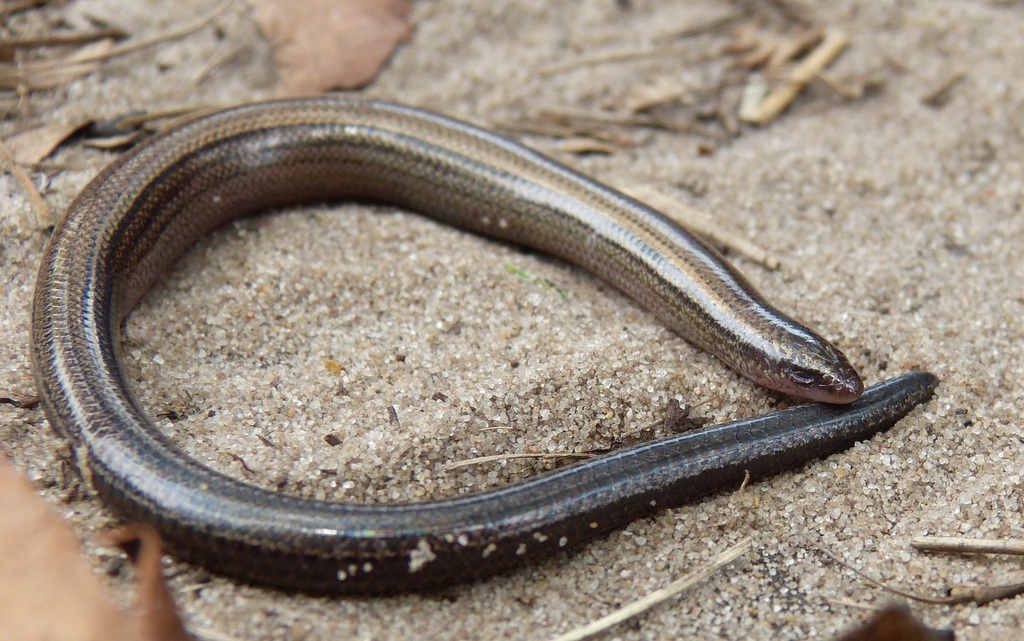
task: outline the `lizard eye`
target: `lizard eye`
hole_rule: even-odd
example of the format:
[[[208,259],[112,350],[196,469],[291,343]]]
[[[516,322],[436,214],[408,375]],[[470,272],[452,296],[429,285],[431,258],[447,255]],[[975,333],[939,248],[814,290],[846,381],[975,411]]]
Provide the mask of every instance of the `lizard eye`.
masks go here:
[[[806,370],[798,369],[794,369],[789,372],[790,379],[802,386],[809,386],[815,384],[817,377],[812,373]]]

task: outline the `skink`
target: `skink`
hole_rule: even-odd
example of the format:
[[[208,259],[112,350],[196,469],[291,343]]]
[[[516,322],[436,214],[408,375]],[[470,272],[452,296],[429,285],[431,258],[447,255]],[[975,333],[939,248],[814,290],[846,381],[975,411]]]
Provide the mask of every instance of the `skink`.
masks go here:
[[[33,363],[38,390],[51,424],[84,454],[79,462],[103,498],[124,515],[156,523],[177,554],[242,579],[313,591],[378,592],[420,588],[491,574],[527,559],[575,544],[653,510],[680,503],[736,482],[745,469],[760,477],[830,453],[889,426],[932,393],[934,378],[922,372],[893,380],[862,395],[862,381],[841,352],[807,328],[770,306],[716,251],[650,208],[520,145],[470,125],[413,108],[339,97],[254,104],[200,118],[145,142],[104,169],[76,199],[54,231],[41,265],[33,308]],[[202,235],[243,214],[285,205],[342,198],[388,202],[476,233],[538,249],[581,266],[631,295],[678,333],[757,382],[780,392],[846,406],[809,405],[641,446],[481,494],[422,503],[375,506],[321,502],[274,494],[227,478],[184,456],[149,420],[128,391],[117,358],[119,325],[161,272]]]

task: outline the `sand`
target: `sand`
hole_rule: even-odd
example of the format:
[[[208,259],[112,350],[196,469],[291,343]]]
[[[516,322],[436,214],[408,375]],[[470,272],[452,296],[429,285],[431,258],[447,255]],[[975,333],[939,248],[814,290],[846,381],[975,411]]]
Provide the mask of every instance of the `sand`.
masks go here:
[[[837,78],[869,77],[885,81],[871,96],[850,103],[816,83],[779,121],[701,154],[702,137],[672,132],[634,132],[642,144],[609,156],[567,154],[550,138],[523,135],[523,141],[613,186],[649,185],[715,217],[720,227],[767,248],[783,261],[773,272],[737,256],[734,262],[767,297],[837,343],[871,384],[911,369],[933,370],[943,380],[935,399],[886,434],[795,472],[652,516],[567,555],[496,578],[429,594],[380,599],[315,598],[243,585],[172,560],[170,582],[188,623],[241,639],[545,639],[591,620],[690,571],[749,535],[755,550],[694,589],[610,634],[606,639],[830,638],[893,597],[825,558],[821,546],[875,577],[915,592],[938,596],[952,583],[995,583],[1020,566],[1013,558],[929,555],[911,550],[909,540],[923,534],[1012,539],[1024,535],[1021,483],[1024,466],[1024,288],[1024,84],[1024,9],[1019,2],[878,2],[849,0],[813,10],[818,23],[848,31],[853,42],[829,71]],[[752,384],[662,327],[653,316],[578,268],[461,233],[395,208],[332,204],[250,218],[212,235],[177,263],[128,320],[126,349],[128,377],[141,402],[171,438],[195,458],[235,478],[308,497],[368,501],[416,500],[500,486],[554,466],[551,460],[516,460],[444,471],[446,463],[489,454],[568,452],[607,446],[616,436],[656,419],[670,397],[694,404],[696,413],[721,421],[772,411],[787,401]],[[719,1],[594,3],[481,0],[416,4],[416,33],[365,94],[434,109],[489,126],[549,109],[601,109],[658,77],[696,84],[719,71],[721,35],[695,37],[693,51],[674,59],[602,65],[547,77],[539,70],[583,53],[646,47],[661,34],[711,20],[734,7]],[[245,10],[236,5],[211,29],[116,61],[63,89],[33,95],[29,111],[3,124],[4,135],[39,122],[269,97],[275,84],[271,53]],[[32,395],[27,328],[35,273],[46,238],[15,181],[4,175],[0,239],[0,390]],[[87,541],[115,520],[72,471],[64,443],[49,430],[41,410],[0,406],[1,446]],[[979,606],[914,606],[929,625],[954,628],[958,639],[1011,639],[1024,623],[1024,599]],[[140,38],[192,19],[209,3],[98,1],[72,3],[50,15],[103,14]],[[69,144],[53,158],[65,168],[35,175],[50,208],[59,213],[112,154]],[[941,107],[921,102],[958,68],[966,73]],[[115,566],[116,549],[85,544],[98,571]],[[234,48],[238,53],[195,84],[208,61]],[[108,578],[124,600],[131,593],[130,571]],[[567,296],[509,271],[509,265],[557,285]]]

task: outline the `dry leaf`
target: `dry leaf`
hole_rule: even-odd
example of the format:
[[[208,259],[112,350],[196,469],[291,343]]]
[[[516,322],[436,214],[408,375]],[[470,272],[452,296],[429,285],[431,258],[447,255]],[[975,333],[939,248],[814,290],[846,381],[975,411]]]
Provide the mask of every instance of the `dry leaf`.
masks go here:
[[[128,613],[115,606],[92,570],[80,555],[79,543],[66,522],[37,495],[30,482],[16,472],[5,457],[0,455],[0,561],[0,617],[3,638],[24,641],[95,641],[101,639],[118,639],[126,641],[184,641],[190,638],[181,626],[160,573],[160,546],[156,532],[134,533],[140,539],[139,586],[135,615]]]
[[[120,545],[138,542],[138,550],[134,560],[136,579],[136,611],[135,624],[140,638],[152,641],[190,641],[191,637],[185,631],[162,573],[162,543],[159,534],[155,528],[147,524],[135,524],[116,531],[106,533],[105,542]]]
[[[128,617],[113,605],[91,569],[80,556],[78,542],[65,521],[38,496],[28,480],[16,473],[6,458],[0,456],[0,514],[5,515],[0,521],[0,619],[3,623],[5,638],[29,641],[48,639],[54,641],[91,641],[97,639],[135,639]]]
[[[289,0],[249,0],[259,25],[273,45],[279,80],[278,95],[293,96],[316,94],[329,89],[349,89],[363,86],[373,78],[389,57],[396,45],[410,37],[409,17],[410,5],[407,0],[309,0],[299,3]]]
[[[917,619],[906,606],[898,605],[891,605],[877,612],[873,618],[861,626],[842,635],[835,641],[952,641],[954,636],[951,630],[940,630],[929,628]]]
[[[19,133],[6,139],[5,143],[12,153],[16,161],[23,164],[37,164],[50,155],[57,147],[71,136],[92,122],[91,119],[82,119],[67,124],[53,123],[45,125]]]

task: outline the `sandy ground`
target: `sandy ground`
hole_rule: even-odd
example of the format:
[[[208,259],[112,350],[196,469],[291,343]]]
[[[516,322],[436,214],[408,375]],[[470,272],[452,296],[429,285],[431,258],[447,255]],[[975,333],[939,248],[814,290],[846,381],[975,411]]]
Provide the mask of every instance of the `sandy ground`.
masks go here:
[[[698,137],[669,132],[641,133],[642,145],[608,157],[561,154],[549,138],[524,140],[613,185],[651,185],[718,218],[720,226],[768,248],[784,260],[776,272],[737,258],[736,263],[768,297],[835,341],[871,383],[911,369],[929,369],[943,379],[935,399],[885,435],[802,470],[641,521],[564,557],[489,580],[427,595],[380,599],[313,598],[244,586],[173,561],[171,582],[189,624],[243,639],[543,639],[589,621],[691,570],[744,537],[753,536],[756,550],[698,587],[609,635],[608,639],[829,638],[892,597],[824,558],[818,546],[903,589],[935,595],[957,582],[996,583],[1020,565],[1010,557],[929,556],[910,549],[909,538],[925,534],[999,538],[1024,537],[1021,484],[1024,467],[1024,288],[1024,82],[1024,6],[1017,2],[847,0],[814,10],[820,24],[847,29],[854,42],[830,70],[838,77],[881,76],[886,85],[877,95],[848,104],[817,85],[779,121],[702,156]],[[771,411],[781,401],[666,331],[652,316],[579,270],[389,209],[336,204],[259,217],[233,225],[199,244],[150,294],[128,323],[128,371],[141,402],[186,452],[228,474],[285,492],[344,500],[410,500],[493,487],[545,469],[551,463],[516,461],[444,472],[443,463],[494,453],[575,451],[605,445],[617,434],[651,421],[672,396],[699,405],[698,412],[719,421]],[[625,12],[615,2],[475,1],[418,4],[416,33],[367,93],[447,112],[486,125],[549,109],[599,108],[660,77],[695,83],[714,66],[694,62],[721,44],[721,36],[694,39],[694,51],[675,59],[604,65],[544,78],[539,69],[584,53],[646,46],[660,34],[707,21],[732,7],[716,0],[670,3],[638,0]],[[5,133],[42,121],[267,97],[273,90],[272,54],[244,10],[235,6],[210,30],[114,62],[64,89],[33,96],[30,112],[4,124]],[[39,255],[46,241],[15,181],[3,176],[0,222],[0,388],[28,396],[33,391],[27,345],[30,301]],[[87,540],[114,520],[73,475],[41,412],[0,405],[0,444]],[[1024,599],[980,606],[916,606],[929,625],[953,627],[959,639],[1011,639],[1024,623]],[[140,38],[208,11],[208,2],[80,1],[61,10],[107,16]],[[58,212],[111,156],[73,144],[54,158],[69,168],[40,177],[47,203]],[[920,100],[958,68],[967,74],[942,108]],[[507,263],[556,283],[569,298],[508,272]],[[117,552],[88,543],[98,571],[112,566]],[[234,48],[238,54],[196,84],[206,62]],[[131,578],[124,572],[109,579],[126,600]],[[402,424],[388,422],[387,406],[396,406]],[[328,358],[344,365],[340,376],[324,365]]]

